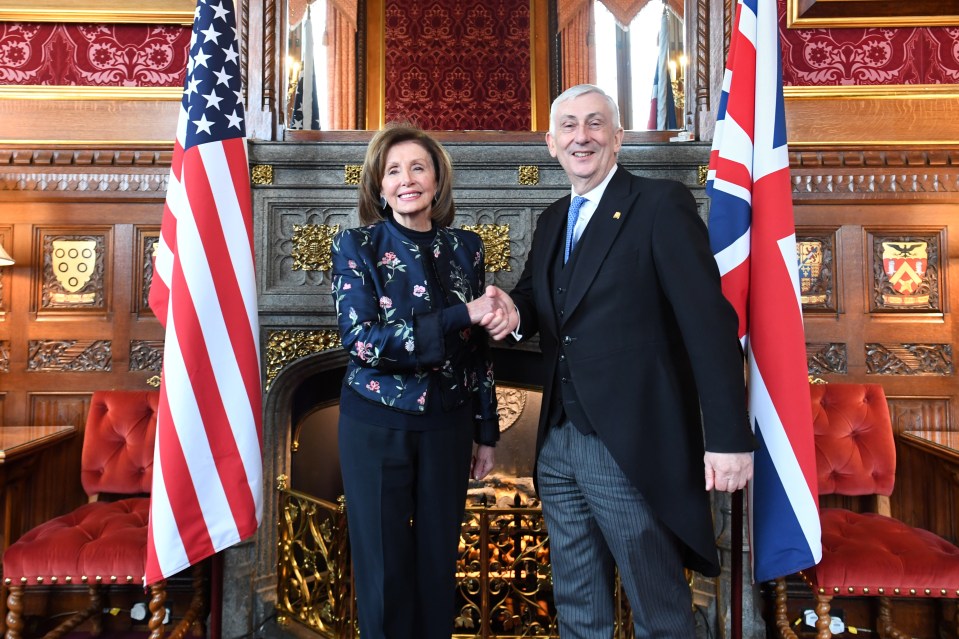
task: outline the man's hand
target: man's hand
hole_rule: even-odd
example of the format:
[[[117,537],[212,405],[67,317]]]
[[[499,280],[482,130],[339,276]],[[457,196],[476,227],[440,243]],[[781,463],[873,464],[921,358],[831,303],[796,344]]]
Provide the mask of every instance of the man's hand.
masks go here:
[[[519,326],[519,315],[509,295],[495,286],[488,286],[484,298],[488,298],[494,306],[494,310],[483,317],[479,324],[488,331],[492,339],[499,341],[504,339]]]
[[[507,314],[513,307],[512,303],[508,296],[495,286],[488,286],[484,295],[478,297],[467,303],[467,309],[472,324],[479,324],[488,316],[500,312]]]
[[[716,490],[732,493],[745,487],[748,481],[752,478],[753,470],[753,453],[720,453],[706,452],[704,457],[705,471],[705,487],[707,491]]]

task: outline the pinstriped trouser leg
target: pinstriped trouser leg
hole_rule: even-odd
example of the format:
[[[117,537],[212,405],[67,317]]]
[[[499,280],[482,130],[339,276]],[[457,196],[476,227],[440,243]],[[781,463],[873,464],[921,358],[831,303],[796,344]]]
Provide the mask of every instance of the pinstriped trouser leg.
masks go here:
[[[610,639],[613,635],[614,613],[614,563],[617,567],[633,611],[636,639],[692,639],[696,635],[691,609],[691,595],[683,573],[681,558],[675,538],[652,513],[642,496],[625,476],[597,435],[582,435],[570,422],[548,432],[538,463],[538,485],[549,534],[554,590],[562,639]]]

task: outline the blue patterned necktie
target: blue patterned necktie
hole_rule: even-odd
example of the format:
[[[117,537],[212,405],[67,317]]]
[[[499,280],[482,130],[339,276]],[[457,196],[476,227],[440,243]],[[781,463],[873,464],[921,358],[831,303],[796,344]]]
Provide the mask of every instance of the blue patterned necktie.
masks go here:
[[[588,202],[587,198],[580,196],[575,196],[572,200],[569,208],[567,222],[565,247],[564,258],[564,264],[568,262],[572,250],[574,246],[573,237],[574,229],[579,216],[579,212],[584,203]]]

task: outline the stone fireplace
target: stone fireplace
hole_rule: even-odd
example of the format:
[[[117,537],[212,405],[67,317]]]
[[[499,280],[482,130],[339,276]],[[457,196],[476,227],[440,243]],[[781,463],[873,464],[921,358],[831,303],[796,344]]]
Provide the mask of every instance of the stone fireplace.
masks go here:
[[[335,506],[339,491],[334,418],[317,416],[325,410],[335,411],[346,360],[336,333],[329,279],[329,242],[337,230],[357,225],[355,186],[366,145],[365,140],[310,143],[269,142],[249,144],[253,177],[254,221],[262,344],[266,383],[264,403],[264,520],[254,539],[223,552],[222,636],[229,639],[254,634],[261,637],[325,636],[278,610],[281,502],[300,485],[325,494],[312,496]],[[488,281],[509,291],[519,277],[539,212],[570,189],[560,166],[549,155],[542,140],[510,141],[510,136],[485,134],[473,141],[463,134],[456,138],[441,138],[453,160],[457,216],[454,226],[469,226],[481,234],[487,247]],[[704,211],[706,204],[700,177],[709,149],[700,143],[624,145],[619,162],[639,174],[678,179],[689,185]],[[538,414],[539,354],[535,343],[512,349],[494,347],[497,380],[512,395],[503,406],[517,412],[517,421],[535,419]],[[528,435],[524,428],[505,433],[497,457],[498,472],[515,476],[529,474],[535,429]],[[715,627],[723,623],[715,601],[716,584],[699,584],[698,589],[706,594],[711,636],[720,636]],[[462,636],[508,636],[504,634],[484,634],[464,621]],[[520,395],[528,405],[518,411]],[[478,513],[475,521],[491,515]]]

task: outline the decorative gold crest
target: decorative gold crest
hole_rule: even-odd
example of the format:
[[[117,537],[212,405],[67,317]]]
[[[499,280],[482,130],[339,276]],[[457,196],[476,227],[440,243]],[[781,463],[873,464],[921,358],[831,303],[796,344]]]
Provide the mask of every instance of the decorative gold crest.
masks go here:
[[[256,165],[252,167],[252,183],[255,185],[272,185],[274,174],[272,165]]]
[[[358,185],[360,182],[362,171],[362,165],[348,164],[344,166],[344,184],[349,185]]]
[[[327,271],[332,268],[331,255],[331,249],[332,239],[339,230],[339,225],[308,225],[295,225],[292,238],[293,248],[291,255],[293,259],[292,270]]]
[[[55,240],[51,243],[53,247],[51,258],[54,275],[61,286],[71,294],[75,294],[83,288],[89,281],[93,273],[97,258],[96,249],[96,240]],[[77,296],[69,296],[73,302],[78,302]],[[93,293],[88,295],[93,301]]]
[[[885,293],[882,297],[884,303],[893,306],[903,307],[916,306],[927,306],[929,302],[929,294],[921,290],[928,268],[928,243],[923,241],[882,242],[883,253],[882,258],[884,272],[895,293]]]
[[[509,260],[510,256],[509,225],[485,224],[463,226],[463,229],[477,233],[483,241],[485,253],[485,268],[486,272],[511,271]]]
[[[532,186],[539,183],[539,170],[538,166],[532,165],[520,165],[518,168],[518,184],[526,186]]]
[[[823,245],[821,241],[814,240],[796,241],[797,256],[799,263],[799,276],[801,299],[801,304],[823,304],[826,300],[826,294],[812,294],[812,291],[816,288],[823,264]]]

